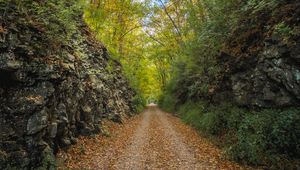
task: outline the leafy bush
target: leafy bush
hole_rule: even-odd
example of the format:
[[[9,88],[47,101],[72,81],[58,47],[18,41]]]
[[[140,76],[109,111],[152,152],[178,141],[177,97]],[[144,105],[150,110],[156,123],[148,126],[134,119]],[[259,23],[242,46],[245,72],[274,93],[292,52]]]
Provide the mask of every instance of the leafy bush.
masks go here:
[[[266,148],[265,138],[265,134],[271,133],[268,127],[272,120],[269,113],[263,114],[265,113],[260,114],[251,115],[247,115],[241,124],[237,131],[238,143],[233,147],[236,147],[235,154],[233,154],[234,158],[239,161],[244,160],[252,164],[258,165],[260,162],[264,157],[264,148]]]
[[[226,124],[226,128],[230,131],[237,131],[245,117],[245,115],[250,111],[248,111],[244,109],[239,108],[235,106],[229,105],[225,113]]]
[[[204,105],[198,105],[194,103],[190,102],[185,104],[180,107],[178,112],[181,118],[185,123],[189,124],[197,129],[200,129],[199,123],[197,122],[200,122],[202,118],[202,113],[203,113],[205,108]]]
[[[175,103],[174,98],[172,95],[164,95],[161,99],[160,97],[159,104],[163,109],[164,107],[164,110],[170,112],[174,112],[175,110],[175,105],[176,101]]]
[[[179,114],[183,121],[191,125],[208,136],[217,138],[222,142],[222,146],[226,148],[228,155],[235,160],[241,162],[254,165],[260,165],[273,166],[267,168],[280,169],[293,169],[300,168],[299,163],[293,164],[294,159],[299,161],[300,136],[299,127],[299,108],[270,109],[258,110],[246,108],[240,108],[232,104],[225,103],[216,105],[204,103],[202,101],[211,101],[211,96],[219,90],[226,88],[226,83],[222,82],[222,78],[227,78],[228,74],[227,70],[222,70],[223,63],[217,62],[221,47],[233,28],[241,28],[235,25],[237,20],[241,20],[240,24],[244,22],[244,14],[253,14],[249,17],[254,17],[269,13],[276,17],[275,13],[272,14],[272,10],[288,2],[284,0],[255,0],[241,1],[234,3],[231,1],[207,1],[195,1],[196,7],[191,12],[189,16],[189,24],[195,35],[189,40],[187,45],[182,48],[186,56],[177,59],[172,68],[172,76],[162,96],[160,104],[163,108]],[[277,25],[270,25],[268,29],[279,35],[283,38],[287,38],[299,34],[299,28],[294,26],[289,23],[278,21]],[[203,10],[207,18],[201,18]],[[254,22],[249,25],[257,26],[257,22]],[[207,7],[210,11],[204,11]]]
[[[223,127],[223,122],[221,113],[217,111],[210,111],[204,114],[203,115],[200,122],[199,123],[199,128],[204,132],[207,134],[214,135],[220,134],[221,133],[224,126]]]
[[[208,104],[204,102],[192,103],[194,102],[188,102],[178,107],[178,113],[181,117],[183,121],[193,126],[199,130],[207,134],[212,135],[219,135],[223,132],[228,131],[237,131],[238,128],[245,114],[245,110],[235,107],[231,105],[225,104],[218,106],[213,106]],[[164,104],[163,107],[164,109]]]
[[[273,168],[287,168],[282,166],[289,165],[281,162],[285,159],[292,158],[296,158],[296,159],[300,157],[300,151],[299,153],[300,143],[299,141],[300,137],[300,118],[299,109],[290,109],[285,111],[275,110],[265,110],[258,112],[250,114],[246,114],[238,129],[237,134],[237,141],[234,145],[229,147],[228,152],[231,157],[235,160],[240,162],[249,163],[253,165],[273,165]]]
[[[300,158],[300,112],[299,108],[284,109],[284,110],[267,109],[258,111],[251,111],[247,109],[239,108],[231,104],[226,103],[216,106],[208,104],[204,102],[187,102],[181,105],[176,109],[182,120],[186,123],[192,126],[204,134],[213,139],[220,139],[217,144],[225,149],[228,156],[236,161],[247,164],[256,165],[264,165],[271,169],[292,169],[300,166],[298,162]]]
[[[217,61],[217,56],[218,56],[223,43],[230,34],[233,26],[237,21],[237,14],[240,6],[240,2],[226,1],[221,0],[213,1],[206,0],[202,1],[195,1],[191,8],[190,15],[188,15],[188,29],[192,31],[193,36],[190,37],[186,43],[181,49],[182,53],[180,57],[177,57],[172,65],[171,79],[168,83],[163,96],[167,95],[173,97],[176,105],[180,105],[190,100],[195,101],[201,99],[210,97],[210,91],[215,91],[214,87],[218,85],[219,80],[223,73],[221,67]],[[207,118],[211,119],[213,114],[209,114]],[[163,102],[162,104],[172,105]],[[169,100],[165,100],[165,102],[171,102]]]
[[[132,104],[133,108],[136,113],[140,113],[144,109],[146,105],[146,101],[144,97],[140,95],[135,95],[133,99],[132,100]]]
[[[165,111],[172,112],[174,113],[176,110],[177,109],[176,106],[178,103],[178,97],[176,95],[181,94],[184,89],[178,92],[177,89],[178,89],[177,85],[181,84],[174,80],[173,78],[173,81],[170,81],[167,86],[164,92],[160,97],[159,99],[159,103],[158,103]]]

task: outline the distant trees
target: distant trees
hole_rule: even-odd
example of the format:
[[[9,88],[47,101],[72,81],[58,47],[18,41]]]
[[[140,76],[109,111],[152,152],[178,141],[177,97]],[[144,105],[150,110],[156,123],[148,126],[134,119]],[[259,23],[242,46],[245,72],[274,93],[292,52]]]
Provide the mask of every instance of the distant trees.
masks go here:
[[[126,74],[135,88],[146,96],[159,96],[161,91],[165,89],[170,79],[180,79],[184,74],[187,79],[191,78],[189,87],[187,89],[194,89],[191,96],[208,91],[210,87],[209,83],[213,82],[212,78],[217,76],[219,70],[216,66],[214,58],[223,41],[227,36],[231,27],[235,22],[234,11],[241,0],[231,0],[227,1],[221,0],[171,0],[167,1],[159,0],[146,0],[142,2],[134,0],[118,0],[114,1],[102,0],[91,0],[85,11],[85,20],[97,34],[97,36],[108,48],[113,57],[122,63]],[[207,77],[204,82],[193,81],[195,75]],[[148,82],[145,87],[144,81]]]
[[[174,9],[169,11],[174,11],[173,15],[178,21],[181,33],[181,42],[176,41],[179,52],[175,54],[179,54],[172,64],[171,80],[169,82],[169,87],[167,87],[167,91],[181,97],[177,101],[185,102],[185,100],[192,99],[196,99],[200,97],[209,94],[209,91],[212,91],[218,82],[218,78],[220,73],[220,69],[216,62],[216,58],[218,54],[222,44],[228,36],[237,19],[237,13],[240,2],[239,0],[232,0],[228,1],[218,0],[196,0],[182,1],[174,1],[172,5]]]
[[[131,0],[118,0],[114,1],[102,0],[91,1],[85,9],[85,13],[84,18],[88,24],[96,33],[97,38],[103,42],[108,49],[113,58],[121,62],[123,66],[123,71],[130,81],[131,84],[139,94],[145,98],[159,93],[160,89],[160,84],[156,78],[156,67],[152,61],[152,56],[147,52],[151,49],[153,41],[149,36],[143,32],[145,28],[142,21],[148,12],[148,5]]]
[[[213,94],[218,90],[225,75],[222,65],[217,59],[224,44],[237,26],[238,22],[247,11],[253,12],[261,10],[265,12],[275,8],[281,3],[288,2],[281,0],[138,0],[91,0],[85,11],[85,20],[96,33],[98,38],[107,46],[114,59],[122,63],[124,72],[127,76],[132,86],[138,93],[134,102],[142,102],[146,98],[151,99],[160,97],[160,105],[172,112],[180,112],[183,119],[205,133],[212,136],[228,135],[231,140],[222,139],[230,144],[231,156],[236,160],[254,163],[262,162],[260,151],[266,152],[273,145],[274,154],[279,146],[273,142],[274,136],[270,135],[269,131],[276,131],[276,137],[280,136],[280,141],[286,141],[285,134],[277,135],[277,129],[285,129],[287,124],[293,129],[299,119],[298,112],[292,109],[284,113],[280,110],[273,111],[263,110],[259,112],[242,109],[224,101],[220,101],[220,105],[210,103]],[[286,36],[294,31],[283,22],[274,26],[274,31]],[[266,123],[270,116],[278,120]],[[266,143],[266,139],[270,140],[268,145],[262,147],[260,143]],[[267,133],[263,137],[260,129],[264,129]],[[253,131],[252,125],[257,126],[258,131]],[[289,130],[294,135],[300,133]],[[285,123],[277,124],[276,121]],[[288,143],[293,146],[293,141]],[[255,145],[253,141],[259,141]]]

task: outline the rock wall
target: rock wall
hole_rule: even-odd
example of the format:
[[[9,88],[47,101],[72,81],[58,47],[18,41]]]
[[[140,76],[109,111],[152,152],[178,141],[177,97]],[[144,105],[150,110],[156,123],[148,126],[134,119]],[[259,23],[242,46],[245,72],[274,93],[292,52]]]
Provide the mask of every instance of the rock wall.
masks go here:
[[[132,113],[131,102],[134,93],[129,87],[127,80],[122,76],[120,64],[110,59],[105,48],[99,43],[93,39],[84,23],[78,18],[77,30],[70,40],[58,45],[47,37],[39,25],[35,25],[29,22],[22,22],[22,16],[13,14],[14,9],[12,5],[11,14],[0,16],[0,141],[0,169],[55,169],[55,154],[59,148],[67,147],[76,142],[76,136],[81,135],[89,135],[101,132],[101,119],[107,118],[120,122],[122,118]],[[4,14],[3,7],[0,14]]]
[[[240,21],[238,27],[226,43],[219,58],[221,65],[224,65],[224,76],[220,83],[222,86],[218,92],[226,90],[231,92],[226,94],[232,96],[239,105],[254,107],[273,107],[296,106],[300,106],[300,16],[300,3],[297,1],[286,1],[272,8],[266,8],[260,11],[249,11],[249,14]]]

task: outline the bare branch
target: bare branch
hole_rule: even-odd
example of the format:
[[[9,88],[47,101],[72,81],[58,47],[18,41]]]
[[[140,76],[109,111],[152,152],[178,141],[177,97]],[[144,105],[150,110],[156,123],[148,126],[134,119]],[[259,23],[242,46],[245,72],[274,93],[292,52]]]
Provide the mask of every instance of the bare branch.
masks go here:
[[[178,26],[177,26],[175,22],[169,13],[165,5],[162,0],[159,0],[166,14],[172,23],[172,24],[174,27],[178,35],[181,37],[181,32]]]
[[[153,36],[146,31],[145,32],[149,37],[150,38],[159,44],[163,46],[165,46],[163,43]]]

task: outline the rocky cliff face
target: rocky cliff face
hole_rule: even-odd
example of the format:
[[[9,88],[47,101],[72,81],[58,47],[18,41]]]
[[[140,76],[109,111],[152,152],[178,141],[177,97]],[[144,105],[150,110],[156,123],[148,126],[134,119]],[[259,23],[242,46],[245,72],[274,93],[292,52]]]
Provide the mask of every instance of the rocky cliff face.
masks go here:
[[[89,135],[101,132],[101,119],[107,118],[117,121],[122,121],[122,117],[132,113],[131,99],[134,94],[121,72],[121,67],[119,63],[113,61],[109,63],[110,58],[104,47],[93,39],[85,25],[78,16],[77,29],[70,39],[58,44],[44,33],[47,28],[33,22],[29,22],[16,12],[16,5],[10,4],[12,6],[1,6],[0,31],[0,152],[0,169],[9,169],[13,168],[22,169],[55,169],[55,152],[60,148],[69,146],[76,142],[77,135]]]
[[[224,67],[224,76],[220,84],[222,85],[221,89],[227,89],[238,104],[245,106],[271,107],[300,106],[300,16],[300,3],[296,1],[286,1],[274,7],[262,10],[252,11],[244,19],[240,21],[240,25],[234,32],[232,37],[228,40],[223,49],[220,58],[220,62]]]

